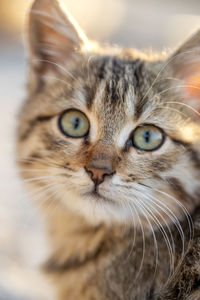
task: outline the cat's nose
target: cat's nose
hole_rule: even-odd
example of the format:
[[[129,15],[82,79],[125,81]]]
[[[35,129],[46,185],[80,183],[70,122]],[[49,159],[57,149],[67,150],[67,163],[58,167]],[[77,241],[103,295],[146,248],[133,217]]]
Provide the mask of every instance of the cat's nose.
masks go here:
[[[89,166],[85,167],[86,172],[88,173],[92,180],[95,184],[96,185],[97,185],[101,184],[104,180],[105,176],[110,176],[114,174],[116,172],[110,168],[106,167],[100,168],[90,165],[92,166]]]

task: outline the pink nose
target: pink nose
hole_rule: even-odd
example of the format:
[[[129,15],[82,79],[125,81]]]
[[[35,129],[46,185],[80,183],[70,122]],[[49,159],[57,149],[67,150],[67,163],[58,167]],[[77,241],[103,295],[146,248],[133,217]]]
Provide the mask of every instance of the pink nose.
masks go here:
[[[89,166],[85,167],[86,172],[88,173],[92,180],[95,184],[96,185],[97,185],[101,184],[104,180],[105,176],[110,176],[114,174],[116,172],[111,169],[106,167],[99,168],[91,165],[92,166]]]

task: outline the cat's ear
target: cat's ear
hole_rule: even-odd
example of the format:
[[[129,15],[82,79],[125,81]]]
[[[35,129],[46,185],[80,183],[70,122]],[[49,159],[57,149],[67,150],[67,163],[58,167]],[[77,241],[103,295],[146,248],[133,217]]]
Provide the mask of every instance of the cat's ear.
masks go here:
[[[28,34],[29,40],[29,47],[32,78],[34,75],[37,82],[41,82],[46,77],[45,74],[49,72],[60,72],[69,67],[79,54],[82,48],[88,41],[86,37],[78,25],[71,16],[63,10],[57,0],[35,0],[30,11],[28,24],[29,30]]]
[[[172,71],[172,74],[174,79],[174,84],[179,87],[180,87],[181,91],[182,99],[183,103],[184,103],[192,108],[191,112],[193,111],[192,115],[196,119],[200,119],[200,30],[190,38],[168,59],[167,64]]]

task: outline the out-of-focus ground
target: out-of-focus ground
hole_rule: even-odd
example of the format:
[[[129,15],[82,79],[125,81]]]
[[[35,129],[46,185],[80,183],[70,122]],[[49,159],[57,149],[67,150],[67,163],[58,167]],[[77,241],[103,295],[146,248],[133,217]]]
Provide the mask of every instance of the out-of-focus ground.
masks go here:
[[[25,14],[30,4],[29,0],[0,0],[0,125],[0,246],[0,300],[43,300],[48,299],[46,284],[40,277],[36,267],[45,255],[45,241],[43,235],[43,222],[38,210],[26,195],[19,180],[14,161],[15,157],[15,138],[17,113],[25,96],[26,71],[25,52],[23,46],[25,34]],[[166,1],[150,0],[64,0],[67,7],[90,37],[99,41],[141,48],[152,48],[158,50],[173,48],[197,28],[200,28],[200,0],[170,0]]]

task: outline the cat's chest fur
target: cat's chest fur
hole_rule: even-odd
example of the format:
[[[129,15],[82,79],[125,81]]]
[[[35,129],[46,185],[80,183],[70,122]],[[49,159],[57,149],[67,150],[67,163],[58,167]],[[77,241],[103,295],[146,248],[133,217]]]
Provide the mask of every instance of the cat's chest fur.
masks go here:
[[[200,238],[199,222],[196,222],[195,231],[195,243],[191,244],[184,258],[185,264],[183,268],[180,267],[175,276],[170,278],[170,257],[166,242],[161,234],[156,235],[158,252],[155,251],[155,241],[151,233],[146,234],[144,242],[139,235],[135,236],[132,228],[109,228],[102,225],[92,227],[86,223],[81,217],[76,216],[72,213],[56,209],[56,214],[48,214],[50,228],[49,235],[52,248],[52,254],[49,259],[44,265],[43,270],[49,277],[56,286],[59,299],[64,300],[70,299],[95,300],[129,300],[178,299],[177,289],[181,289],[181,286],[186,285],[189,279],[192,285],[188,289],[193,290],[193,285],[197,287],[192,293],[198,293],[198,276],[200,277],[200,272],[194,275],[197,271],[199,259],[198,254],[200,247],[199,236]],[[180,258],[182,246],[180,236],[171,228],[172,232],[176,241],[176,246],[175,266]],[[187,290],[185,287],[185,295],[183,294],[180,299],[187,299]],[[198,221],[200,214],[198,210],[194,215]],[[194,263],[193,270],[189,267]],[[193,282],[190,279],[194,276]]]
[[[128,50],[114,47],[102,46],[88,39],[70,15],[61,8],[57,0],[35,0],[29,15],[29,75],[28,94],[19,116],[17,155],[22,177],[31,190],[33,199],[42,207],[47,223],[51,254],[43,269],[57,290],[57,300],[168,300],[199,300],[200,294],[199,231],[197,227],[193,237],[191,215],[198,224],[199,216],[198,211],[200,196],[200,93],[199,73],[200,67],[200,32],[193,36],[169,57],[152,55],[132,49]],[[191,237],[190,250],[186,248]]]

